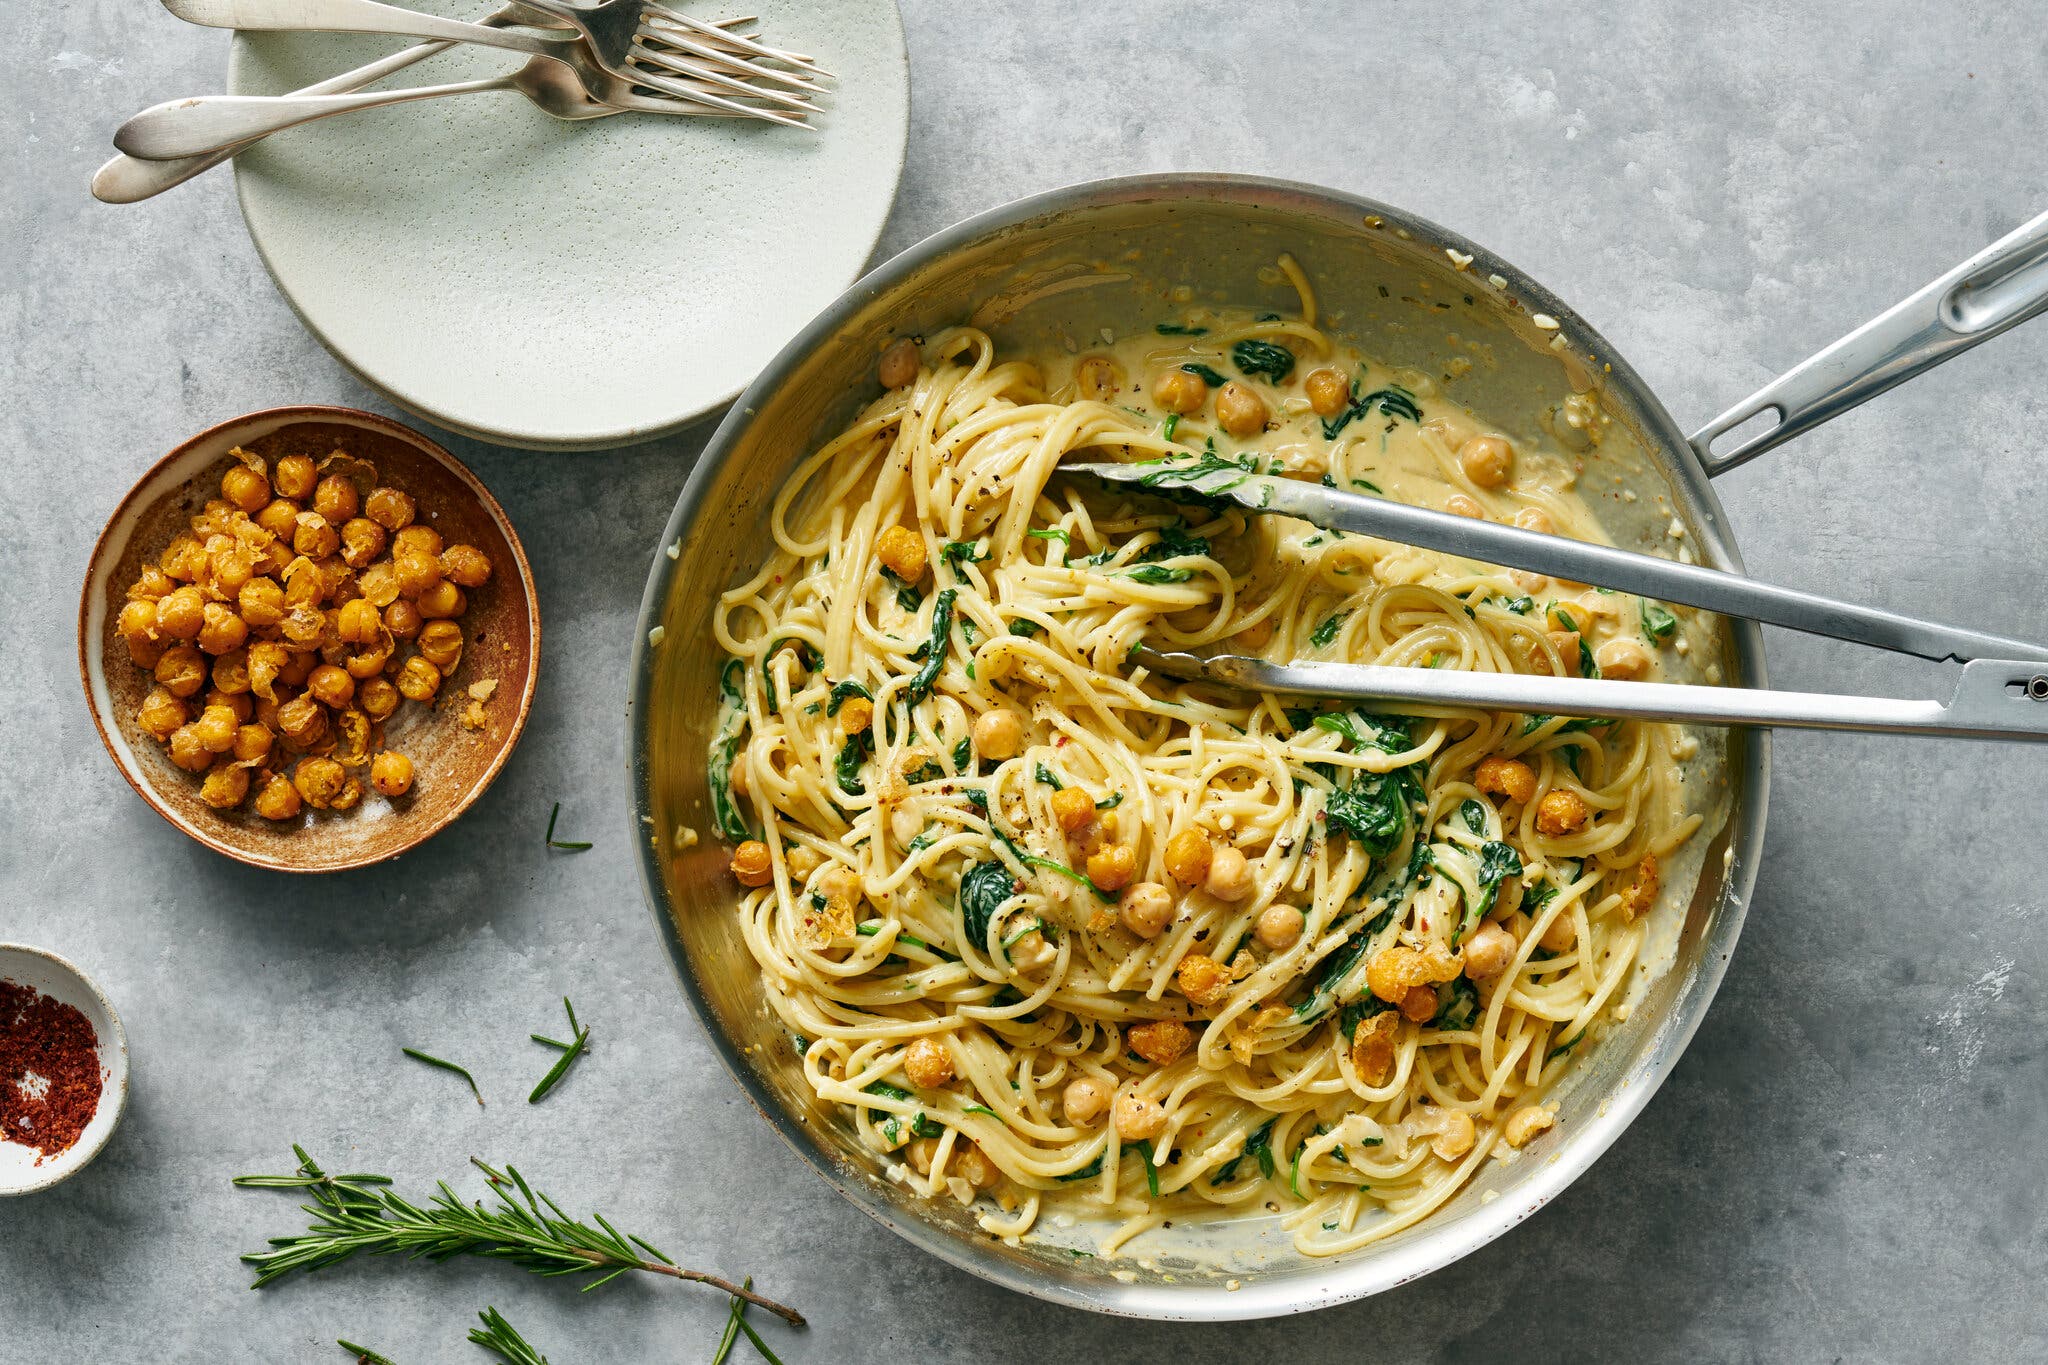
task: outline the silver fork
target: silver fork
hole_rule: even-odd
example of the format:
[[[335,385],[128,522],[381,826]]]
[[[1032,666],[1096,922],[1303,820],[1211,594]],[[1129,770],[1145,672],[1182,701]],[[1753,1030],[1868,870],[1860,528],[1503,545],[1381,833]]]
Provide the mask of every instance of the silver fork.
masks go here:
[[[739,95],[810,113],[818,108],[806,98],[771,88],[778,85],[809,94],[823,94],[825,88],[807,77],[822,75],[808,59],[750,39],[734,37],[679,12],[645,0],[609,0],[587,7],[560,0],[519,0],[524,8],[576,27],[589,42],[598,61],[615,74],[662,90],[671,72],[714,84]],[[745,58],[734,55],[733,48],[744,50]]]

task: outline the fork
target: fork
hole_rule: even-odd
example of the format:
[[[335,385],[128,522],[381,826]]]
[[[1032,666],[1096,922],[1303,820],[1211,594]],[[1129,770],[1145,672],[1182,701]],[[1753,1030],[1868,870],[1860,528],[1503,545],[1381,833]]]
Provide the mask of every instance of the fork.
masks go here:
[[[797,98],[798,115],[713,93],[712,87],[731,89],[736,78],[702,61],[687,80],[637,70],[628,62],[635,41],[629,36],[625,48],[599,52],[583,34],[565,31],[492,29],[368,0],[162,0],[166,8],[179,18],[205,26],[264,31],[329,31],[386,33],[480,44],[571,61],[595,98],[606,99],[586,73],[593,67],[605,73],[598,81],[622,93],[633,93],[634,86],[746,116],[794,127],[811,128],[801,117],[817,108]],[[720,58],[728,66],[735,64],[786,84],[789,74],[734,58]],[[739,83],[748,96],[765,96],[767,92]],[[790,97],[778,95],[774,102],[789,106]],[[579,63],[571,59],[579,47],[585,60]]]
[[[804,57],[772,48],[753,39],[721,33],[717,28],[648,0],[605,0],[588,8],[562,0],[518,0],[522,7],[575,27],[587,39],[599,63],[617,75],[661,90],[670,78],[661,72],[675,72],[749,97],[812,113],[817,108],[806,99],[769,88],[775,84],[816,95],[825,90],[805,76],[822,74]],[[735,58],[732,48],[742,48],[753,60]],[[716,40],[717,47],[705,42],[699,33]]]

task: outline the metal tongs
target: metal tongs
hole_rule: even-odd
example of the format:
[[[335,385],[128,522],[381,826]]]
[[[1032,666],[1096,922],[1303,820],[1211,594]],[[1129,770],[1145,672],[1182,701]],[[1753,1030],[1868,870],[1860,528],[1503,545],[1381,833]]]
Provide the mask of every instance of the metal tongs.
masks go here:
[[[1210,453],[1186,461],[1065,465],[1061,470],[1188,501],[1224,503],[1490,563],[1617,590],[1934,660],[1965,664],[1949,703],[1927,700],[1319,662],[1272,662],[1254,657],[1158,651],[1142,645],[1131,653],[1131,662],[1170,676],[1284,694],[1437,704],[1519,712],[1990,739],[2048,741],[2048,647],[1840,601],[1734,574],[1258,473]]]

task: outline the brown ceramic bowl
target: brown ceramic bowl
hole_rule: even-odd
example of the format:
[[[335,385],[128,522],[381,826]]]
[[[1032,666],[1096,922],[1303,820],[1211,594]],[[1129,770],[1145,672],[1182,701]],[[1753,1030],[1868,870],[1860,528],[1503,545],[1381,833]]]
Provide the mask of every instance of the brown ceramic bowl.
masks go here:
[[[357,867],[399,856],[452,822],[489,787],[519,739],[531,706],[539,654],[540,625],[535,588],[523,549],[504,512],[480,482],[441,446],[400,424],[367,412],[340,407],[296,406],[263,410],[221,423],[185,441],[156,464],[124,498],[94,547],[79,608],[79,665],[89,707],[108,752],[132,787],[165,819],[206,846],[250,865],[286,871],[323,872]],[[417,779],[407,795],[390,801],[370,791],[352,812],[306,811],[292,821],[271,823],[246,808],[217,812],[199,799],[199,778],[173,767],[164,748],[136,726],[136,710],[153,685],[150,675],[133,664],[114,626],[128,587],[217,491],[237,445],[268,458],[301,450],[319,458],[336,448],[373,463],[381,480],[415,496],[419,521],[439,531],[447,543],[472,543],[489,555],[494,571],[486,586],[472,591],[461,624],[468,642],[462,660],[431,708],[406,701],[385,725],[385,743],[413,758]],[[499,685],[484,706],[485,728],[472,731],[460,721],[473,683],[490,679]]]

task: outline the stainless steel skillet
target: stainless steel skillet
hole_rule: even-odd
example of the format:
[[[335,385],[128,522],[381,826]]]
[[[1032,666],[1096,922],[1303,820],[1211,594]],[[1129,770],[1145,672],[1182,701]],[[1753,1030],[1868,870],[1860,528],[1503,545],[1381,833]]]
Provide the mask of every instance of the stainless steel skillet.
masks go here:
[[[873,271],[792,341],[730,411],[692,472],[653,560],[632,667],[630,777],[645,889],[686,995],[750,1099],[797,1153],[858,1206],[927,1252],[1018,1291],[1098,1311],[1167,1319],[1228,1320],[1298,1312],[1376,1293],[1462,1257],[1543,1206],[1612,1144],[1669,1072],[1709,1004],[1739,932],[1760,853],[1767,797],[1768,738],[1737,729],[1702,736],[1696,791],[1714,834],[1694,839],[1691,903],[1675,908],[1669,971],[1643,987],[1629,1017],[1580,1062],[1546,1146],[1512,1165],[1488,1166],[1453,1201],[1416,1227],[1341,1259],[1302,1258],[1271,1218],[1176,1224],[1141,1243],[1144,1262],[1073,1256],[1085,1230],[1041,1224],[1041,1239],[1013,1247],[989,1237],[957,1206],[924,1205],[891,1184],[841,1120],[812,1103],[789,1042],[761,1001],[757,972],[737,933],[724,854],[709,836],[704,764],[718,697],[709,622],[716,591],[752,573],[768,543],[768,504],[796,464],[874,395],[873,362],[892,338],[971,320],[1007,347],[1087,346],[1101,327],[1149,326],[1191,301],[1291,308],[1291,293],[1268,269],[1280,251],[1292,252],[1318,284],[1329,329],[1373,356],[1444,379],[1444,393],[1524,441],[1582,461],[1612,539],[1624,549],[1661,544],[1674,517],[1700,562],[1739,573],[1741,562],[1707,477],[1758,451],[1754,442],[1719,457],[1709,448],[1719,421],[1694,446],[1624,359],[1548,290],[1474,243],[1386,205],[1313,187],[1239,177],[1175,175],[1077,185],[996,209],[932,237]],[[1982,262],[1936,318],[1984,319],[2006,327],[2041,308],[2044,220],[2007,257]],[[1760,631],[1731,619],[1697,662],[1732,687],[1766,686]],[[1879,390],[1863,372],[1785,389],[1816,360],[1763,393],[1786,406],[1785,426]],[[1991,333],[1980,327],[1934,338],[1937,359]]]

